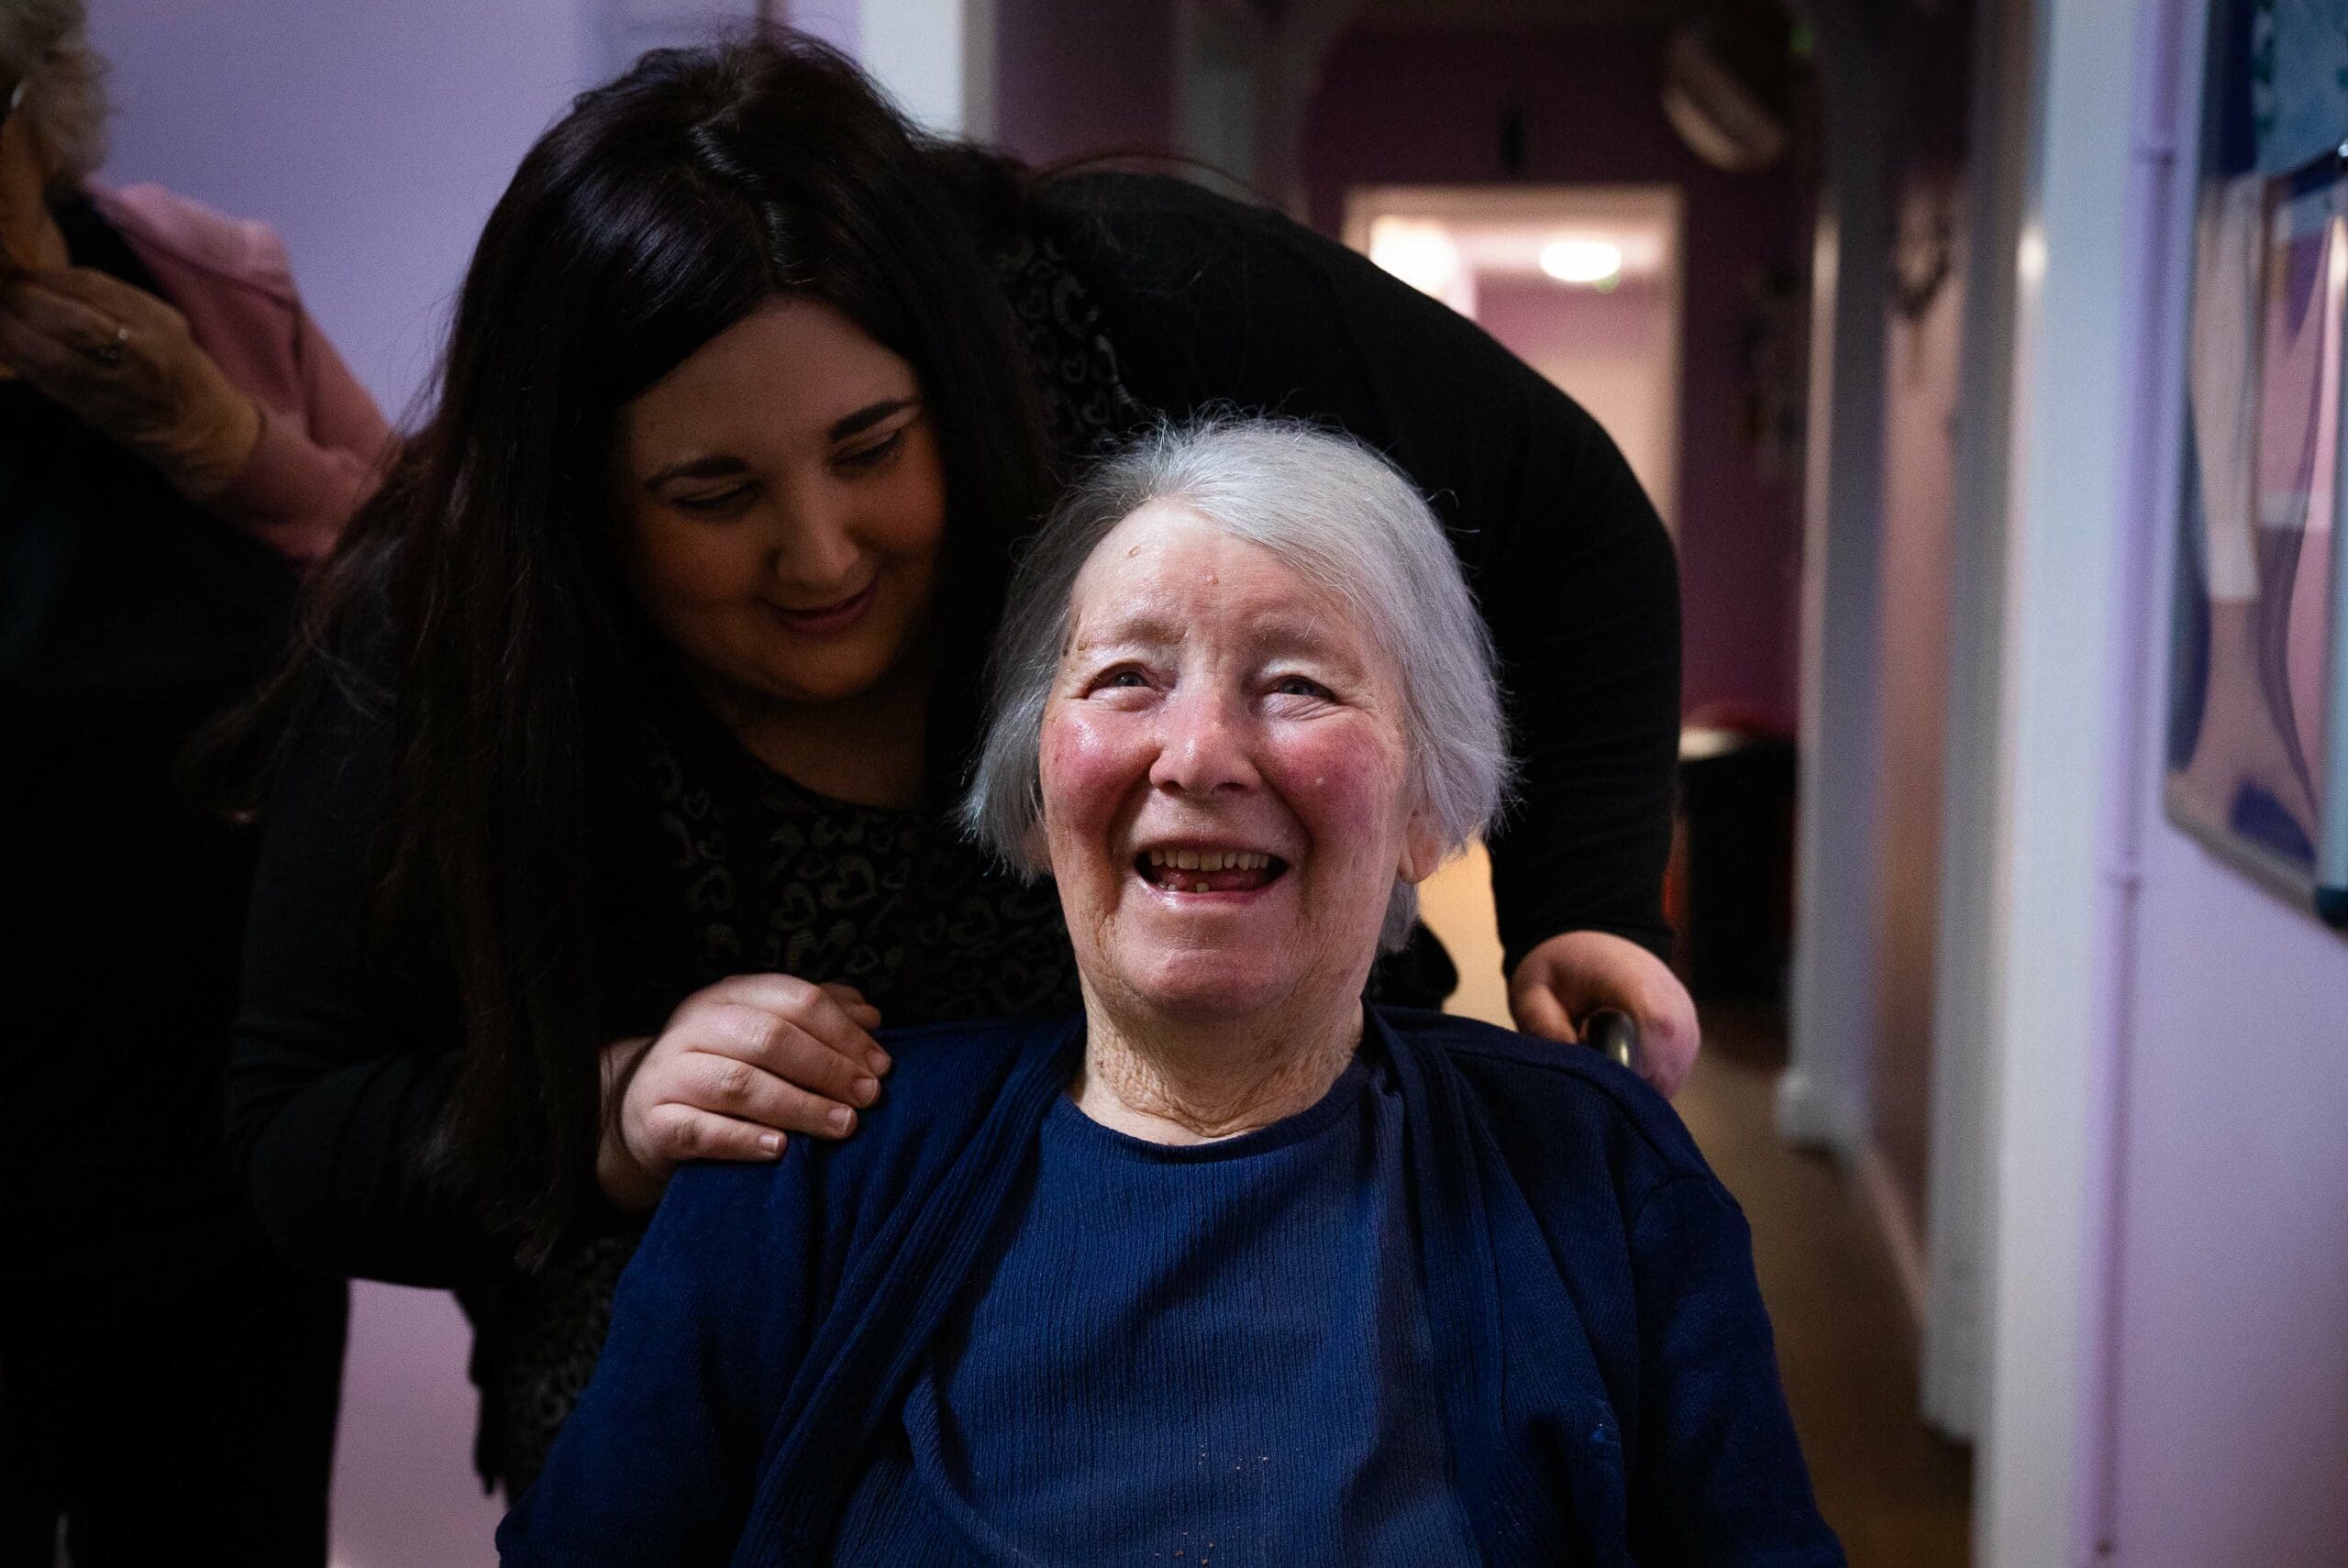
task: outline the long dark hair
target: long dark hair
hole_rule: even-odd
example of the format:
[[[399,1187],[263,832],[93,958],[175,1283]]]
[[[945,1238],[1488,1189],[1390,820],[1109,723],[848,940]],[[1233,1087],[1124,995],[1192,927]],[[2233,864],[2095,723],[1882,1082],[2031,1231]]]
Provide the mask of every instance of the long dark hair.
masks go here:
[[[465,1055],[440,1145],[445,1160],[526,1264],[543,1259],[591,1193],[601,1121],[600,1049],[611,1029],[598,980],[597,888],[624,834],[595,779],[601,734],[629,708],[648,634],[615,568],[608,459],[620,407],[761,303],[781,294],[827,302],[917,370],[941,445],[949,513],[936,617],[941,647],[978,647],[998,603],[1010,540],[1046,502],[1049,481],[1031,375],[990,260],[989,229],[1016,217],[1024,175],[1011,161],[915,132],[843,56],[787,30],[763,28],[709,48],[650,52],[618,80],[587,94],[530,150],[489,220],[459,298],[437,409],[326,570],[307,624],[308,663],[337,661],[372,605],[388,619],[389,659],[381,665],[398,738],[384,827],[376,930],[434,922],[461,1002]],[[958,695],[933,711],[976,711]]]

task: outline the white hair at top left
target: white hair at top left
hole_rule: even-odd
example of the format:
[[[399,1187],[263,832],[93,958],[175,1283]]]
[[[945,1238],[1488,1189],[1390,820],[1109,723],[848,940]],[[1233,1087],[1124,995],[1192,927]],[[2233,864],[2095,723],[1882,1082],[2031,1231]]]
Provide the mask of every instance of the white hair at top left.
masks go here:
[[[89,47],[83,0],[0,0],[0,82],[21,94],[9,118],[22,121],[34,134],[54,186],[75,187],[104,162],[105,61]]]

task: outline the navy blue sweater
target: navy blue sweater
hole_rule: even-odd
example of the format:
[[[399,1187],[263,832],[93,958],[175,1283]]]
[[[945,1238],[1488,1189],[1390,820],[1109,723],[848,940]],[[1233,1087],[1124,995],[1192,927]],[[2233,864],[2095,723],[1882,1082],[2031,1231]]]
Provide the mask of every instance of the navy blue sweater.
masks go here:
[[[1816,1509],[1783,1400],[1743,1218],[1662,1099],[1603,1059],[1443,1015],[1373,1010],[1364,1051],[1390,1066],[1404,1116],[1401,1143],[1453,1485],[1488,1563],[1576,1562],[1594,1564],[1833,1564],[1844,1559]],[[598,1374],[547,1466],[498,1533],[507,1564],[782,1564],[826,1561],[843,1506],[903,1424],[904,1401],[989,1276],[1018,1220],[1044,1127],[1081,1052],[1081,1022],[946,1026],[893,1035],[891,1096],[843,1145],[796,1139],[776,1165],[699,1165],[680,1173],[625,1280]]]
[[[832,1546],[835,1568],[1029,1568],[1061,1562],[1237,1568],[1283,1564],[1474,1562],[1478,1556],[1451,1473],[1406,1177],[1401,1103],[1390,1064],[1357,1058],[1314,1107],[1245,1135],[1180,1147],[1142,1141],[1097,1123],[1064,1096],[1045,1118],[1034,1176],[1002,1250],[969,1302],[958,1307],[847,1508]]]

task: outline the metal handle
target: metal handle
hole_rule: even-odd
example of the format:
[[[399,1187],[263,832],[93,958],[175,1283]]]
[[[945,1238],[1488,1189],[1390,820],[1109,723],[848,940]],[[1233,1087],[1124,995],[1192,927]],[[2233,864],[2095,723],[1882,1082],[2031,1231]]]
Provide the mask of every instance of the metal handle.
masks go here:
[[[1627,1013],[1613,1009],[1600,1009],[1589,1014],[1582,1023],[1581,1037],[1584,1043],[1601,1052],[1619,1064],[1634,1072],[1638,1070],[1640,1049],[1639,1032],[1636,1021]]]

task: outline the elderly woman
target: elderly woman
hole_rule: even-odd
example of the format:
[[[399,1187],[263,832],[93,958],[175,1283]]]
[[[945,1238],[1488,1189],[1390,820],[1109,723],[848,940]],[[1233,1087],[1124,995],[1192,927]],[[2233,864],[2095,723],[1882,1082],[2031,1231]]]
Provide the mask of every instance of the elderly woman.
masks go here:
[[[1000,642],[990,724],[966,818],[998,851],[1056,879],[1080,969],[1083,1017],[893,1033],[894,1088],[850,1143],[792,1142],[777,1165],[693,1165],[679,1175],[621,1287],[611,1338],[583,1402],[499,1537],[508,1563],[1835,1563],[1783,1405],[1743,1220],[1660,1097],[1595,1054],[1359,999],[1375,955],[1410,928],[1414,886],[1490,821],[1507,773],[1490,646],[1438,525],[1404,480],[1360,447],[1295,425],[1228,425],[1148,438],[1076,487],[1022,567]]]

